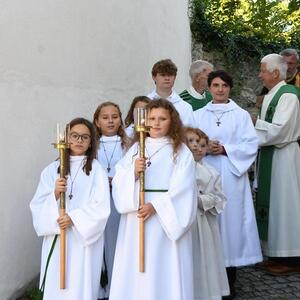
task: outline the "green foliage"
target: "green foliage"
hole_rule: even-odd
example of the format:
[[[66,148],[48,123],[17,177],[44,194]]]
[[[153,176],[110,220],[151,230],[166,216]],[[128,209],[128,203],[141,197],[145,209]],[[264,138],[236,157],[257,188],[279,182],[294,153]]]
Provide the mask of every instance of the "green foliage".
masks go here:
[[[30,289],[26,292],[26,299],[29,300],[42,300],[43,298],[43,293],[38,287],[34,287]]]
[[[240,0],[191,0],[190,5],[191,28],[194,39],[198,42],[201,42],[207,50],[216,50],[223,51],[224,55],[230,61],[235,62],[240,59],[255,58],[257,59],[269,53],[276,53],[285,48],[300,48],[300,0]]]

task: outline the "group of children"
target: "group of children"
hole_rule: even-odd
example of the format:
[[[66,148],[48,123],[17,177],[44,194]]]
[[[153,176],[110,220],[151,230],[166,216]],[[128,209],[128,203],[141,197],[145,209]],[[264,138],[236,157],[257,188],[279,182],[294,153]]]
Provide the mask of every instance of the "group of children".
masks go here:
[[[43,170],[36,193],[30,204],[35,229],[38,235],[44,237],[42,250],[41,273],[41,284],[52,245],[53,249],[45,279],[43,300],[52,299],[92,300],[109,298],[111,300],[124,299],[137,300],[170,299],[174,300],[219,299],[229,293],[228,285],[220,241],[217,216],[224,208],[226,200],[221,188],[220,177],[214,169],[202,161],[208,146],[208,137],[198,129],[183,126],[178,112],[168,100],[160,99],[149,101],[148,97],[136,97],[133,101],[123,127],[121,112],[117,104],[110,102],[102,103],[94,113],[93,124],[86,119],[78,118],[70,122],[68,161],[66,178],[59,178],[59,163],[58,159]],[[139,146],[133,126],[133,114],[134,108],[146,105],[148,110],[150,129],[145,142],[146,159],[139,158]],[[66,229],[67,235],[66,289],[59,289],[59,239],[54,239],[61,229]],[[145,273],[139,272],[138,262],[139,236],[139,217],[145,220]],[[139,173],[145,171],[145,204],[139,207]],[[66,215],[59,216],[59,192],[66,192]]]

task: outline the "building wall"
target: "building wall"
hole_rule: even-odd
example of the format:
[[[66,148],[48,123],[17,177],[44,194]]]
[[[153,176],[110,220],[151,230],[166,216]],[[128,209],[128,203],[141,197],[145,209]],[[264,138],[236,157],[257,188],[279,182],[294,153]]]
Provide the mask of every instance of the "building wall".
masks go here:
[[[55,126],[57,122],[69,121],[72,117],[81,116],[91,118],[96,107],[101,101],[110,100],[117,102],[125,113],[132,98],[137,95],[148,93],[153,87],[150,71],[154,62],[160,59],[169,57],[176,63],[179,69],[176,87],[180,92],[188,83],[187,77],[190,60],[190,32],[187,11],[187,1],[177,0],[146,1],[135,0],[111,1],[49,0],[5,0],[1,2],[0,19],[0,126],[2,134],[0,162],[1,166],[0,188],[1,192],[0,229],[0,300],[14,299],[24,286],[39,273],[41,241],[36,236],[32,226],[29,204],[36,188],[41,170],[58,155],[51,144],[54,140]]]

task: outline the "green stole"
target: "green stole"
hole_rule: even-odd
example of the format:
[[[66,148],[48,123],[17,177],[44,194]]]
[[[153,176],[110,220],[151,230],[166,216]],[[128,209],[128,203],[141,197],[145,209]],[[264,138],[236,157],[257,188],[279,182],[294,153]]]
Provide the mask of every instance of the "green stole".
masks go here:
[[[256,211],[257,224],[259,233],[261,239],[266,241],[268,237],[269,210],[270,202],[271,177],[274,146],[263,146],[260,150],[258,161],[258,191],[256,197],[255,209]],[[300,101],[300,89],[292,85],[286,84],[288,85],[281,86],[272,99],[267,109],[265,117],[265,121],[271,123],[278,103],[281,96],[286,93],[290,93],[295,94]]]
[[[213,98],[209,91],[205,91],[205,98],[201,99],[198,99],[189,94],[190,93],[186,90],[184,90],[180,95],[181,98],[192,106],[193,111],[195,111],[203,107],[213,99]]]

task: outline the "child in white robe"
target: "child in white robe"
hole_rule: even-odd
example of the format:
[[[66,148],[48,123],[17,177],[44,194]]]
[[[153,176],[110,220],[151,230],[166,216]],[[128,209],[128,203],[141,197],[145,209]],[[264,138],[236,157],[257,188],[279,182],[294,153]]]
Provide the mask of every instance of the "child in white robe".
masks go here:
[[[112,179],[115,174],[115,165],[123,156],[128,145],[128,139],[124,131],[121,112],[118,105],[112,102],[104,102],[98,106],[94,114],[93,122],[96,128],[96,132],[99,143],[97,158],[100,163],[107,173],[110,184]],[[109,294],[115,249],[117,237],[120,215],[115,208],[112,197],[111,198],[111,212],[105,229],[104,238],[105,236],[104,245],[104,256],[101,275],[98,299],[103,299],[108,298]]]
[[[222,249],[217,217],[223,211],[226,202],[226,198],[222,190],[221,185],[220,176],[216,170],[211,166],[203,161],[202,159],[206,154],[208,147],[208,136],[200,130],[195,128],[185,127],[185,133],[186,143],[192,152],[196,163],[196,176],[198,196],[198,203],[197,218],[195,224],[193,240],[194,276],[194,300],[217,300],[230,293],[226,272]]]
[[[124,121],[125,125],[125,131],[127,135],[129,138],[133,138],[134,136],[134,109],[136,108],[145,107],[150,101],[150,99],[148,97],[144,96],[138,96],[133,99],[129,109],[126,117]]]
[[[158,61],[153,65],[151,73],[152,73],[152,78],[155,85],[155,89],[151,93],[147,95],[151,100],[160,98],[164,98],[172,103],[178,112],[182,121],[183,125],[188,126],[195,126],[195,119],[194,119],[192,106],[183,100],[176,92],[173,88],[174,86],[177,74],[177,67],[174,62],[170,59],[164,59],[159,61]]]
[[[60,243],[59,236],[54,245],[54,249],[50,259],[45,282],[43,300],[51,300],[55,299],[64,300],[96,300],[98,295],[99,281],[103,254],[103,234],[110,211],[109,198],[109,186],[106,173],[95,158],[97,144],[93,124],[84,118],[78,118],[70,121],[70,131],[69,135],[70,147],[67,151],[66,157],[67,165],[67,178],[59,178],[59,160],[53,162],[43,170],[37,190],[30,204],[34,227],[38,235],[43,237],[40,279],[40,285],[43,280],[48,256],[55,237],[60,234],[60,229],[66,230],[66,289],[60,289],[59,279],[60,275]],[[66,193],[66,214],[59,217],[59,199],[61,191]]]
[[[170,102],[163,99],[151,101],[147,106],[149,113],[149,120],[151,128],[145,143],[145,151],[147,159],[139,158],[139,147],[137,143],[132,146],[121,161],[116,166],[116,174],[113,179],[113,196],[117,210],[121,213],[121,217],[117,242],[111,287],[110,300],[121,300],[125,299],[136,300],[164,300],[168,299],[177,300],[193,300],[193,276],[192,239],[191,224],[195,221],[197,203],[195,189],[195,163],[191,152],[182,142],[182,126],[178,112]],[[145,272],[139,272],[139,218],[143,218],[145,225]],[[139,175],[141,171],[145,171],[145,204],[139,206]]]

